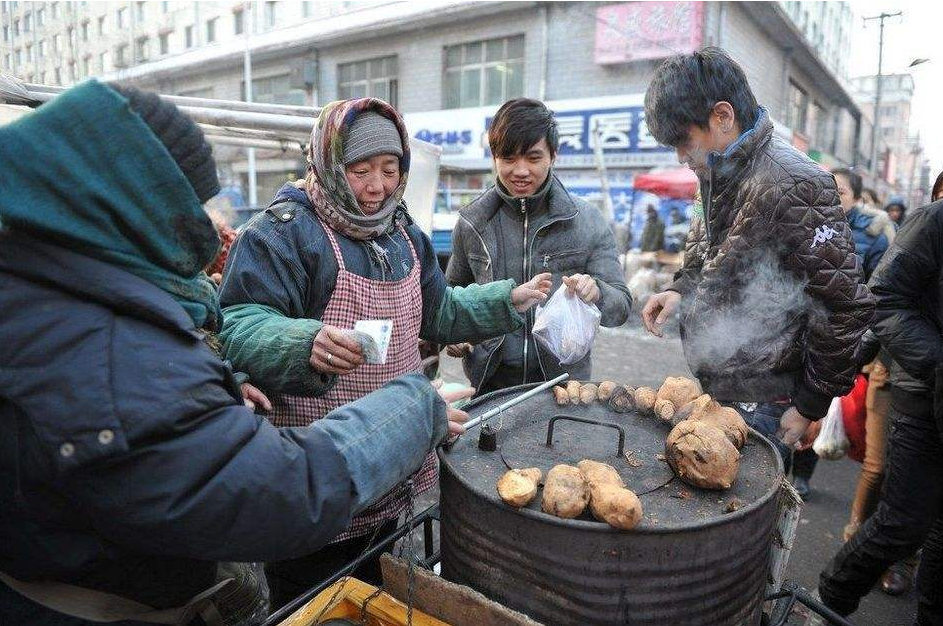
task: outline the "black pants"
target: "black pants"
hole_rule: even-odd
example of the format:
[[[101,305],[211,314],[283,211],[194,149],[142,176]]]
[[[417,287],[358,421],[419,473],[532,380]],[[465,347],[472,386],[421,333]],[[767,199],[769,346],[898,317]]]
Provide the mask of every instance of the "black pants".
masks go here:
[[[819,458],[812,448],[795,452],[793,458],[793,476],[810,480],[814,472]]]
[[[265,567],[271,594],[271,608],[273,612],[325,580],[361,555],[371,544],[372,534],[329,545],[315,553],[297,559],[268,563]],[[379,562],[380,555],[361,564],[351,575],[364,582],[378,586],[383,582]],[[392,533],[397,528],[397,520],[392,520],[380,527],[375,536],[374,544]]]
[[[861,597],[867,594],[889,566],[911,556],[923,545],[923,553],[917,575],[918,615],[916,624],[920,626],[943,626],[943,447],[933,416],[929,414],[917,416],[904,415],[892,407],[890,412],[891,428],[881,499],[875,512],[844,546],[820,575],[819,591],[824,602],[836,612],[846,615],[856,611]]]

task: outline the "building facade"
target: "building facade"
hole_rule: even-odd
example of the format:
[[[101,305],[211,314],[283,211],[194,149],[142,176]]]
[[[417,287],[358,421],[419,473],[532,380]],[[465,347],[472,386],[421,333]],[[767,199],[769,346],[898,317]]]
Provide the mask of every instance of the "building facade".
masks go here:
[[[768,109],[778,132],[825,165],[854,164],[859,155],[860,111],[841,84],[841,68],[823,63],[821,40],[842,50],[846,44],[840,31],[823,29],[805,35],[789,13],[789,6],[827,3],[647,2],[476,2],[444,0],[436,3],[384,2],[77,2],[1,2],[0,25],[11,33],[0,42],[0,67],[31,82],[66,85],[93,75],[171,94],[224,99],[244,98],[244,56],[247,45],[252,55],[252,94],[255,101],[315,105],[344,97],[375,96],[391,101],[405,116],[410,134],[443,147],[441,208],[454,210],[491,184],[491,162],[485,138],[492,114],[505,99],[524,96],[546,100],[557,114],[562,139],[556,172],[573,191],[602,206],[600,164],[605,166],[615,219],[625,221],[637,202],[631,182],[637,173],[678,166],[674,151],[658,144],[648,134],[641,105],[652,71],[667,56],[709,45],[720,45],[741,63],[760,103]],[[300,173],[304,164],[297,159],[262,153],[258,163],[261,204],[285,180]],[[241,148],[217,149],[223,177],[237,187],[245,185],[246,159]]]

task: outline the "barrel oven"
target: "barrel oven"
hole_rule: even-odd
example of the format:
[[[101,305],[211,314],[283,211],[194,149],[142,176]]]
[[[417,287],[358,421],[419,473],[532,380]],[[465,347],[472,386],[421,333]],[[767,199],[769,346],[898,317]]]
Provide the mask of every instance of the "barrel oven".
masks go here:
[[[444,578],[470,587],[549,626],[722,626],[758,625],[774,532],[778,516],[778,495],[783,471],[778,454],[766,440],[752,432],[742,454],[738,479],[728,491],[707,491],[688,486],[676,479],[662,456],[669,426],[652,417],[612,413],[604,404],[558,407],[547,390],[491,419],[490,424],[498,429],[496,450],[481,449],[477,431],[472,431],[447,450],[440,451],[442,573]],[[573,520],[560,519],[540,512],[540,497],[523,509],[508,507],[497,495],[495,483],[508,468],[540,467],[545,472],[558,463],[574,464],[587,457],[616,467],[628,487],[639,495],[644,511],[642,522],[631,531],[619,531],[586,516]],[[484,395],[466,408],[473,418],[531,387],[525,386]]]

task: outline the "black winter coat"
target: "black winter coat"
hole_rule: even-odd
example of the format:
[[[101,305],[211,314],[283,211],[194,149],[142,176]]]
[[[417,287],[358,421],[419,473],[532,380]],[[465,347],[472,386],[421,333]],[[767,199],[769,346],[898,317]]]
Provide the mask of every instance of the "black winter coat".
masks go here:
[[[892,370],[891,383],[898,399],[908,398],[918,406],[897,406],[908,414],[925,414],[933,392],[935,368],[943,361],[943,258],[943,199],[912,212],[874,273],[869,284],[872,292],[878,300],[873,330],[899,368]]]

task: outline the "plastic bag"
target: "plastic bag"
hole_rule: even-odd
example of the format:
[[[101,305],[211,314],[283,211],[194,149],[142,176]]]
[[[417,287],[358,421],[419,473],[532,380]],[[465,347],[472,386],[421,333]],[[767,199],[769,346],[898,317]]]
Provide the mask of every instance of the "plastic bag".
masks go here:
[[[568,294],[566,285],[561,285],[550,298],[545,305],[537,308],[533,330],[534,337],[548,350],[558,358],[561,365],[571,364],[580,360],[590,351],[600,323],[601,313],[594,304],[586,304],[577,296]]]
[[[844,428],[841,398],[833,398],[829,409],[818,435],[813,444],[813,449],[819,457],[829,460],[836,460],[844,457],[850,445]]]

